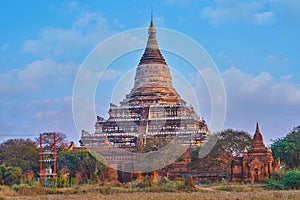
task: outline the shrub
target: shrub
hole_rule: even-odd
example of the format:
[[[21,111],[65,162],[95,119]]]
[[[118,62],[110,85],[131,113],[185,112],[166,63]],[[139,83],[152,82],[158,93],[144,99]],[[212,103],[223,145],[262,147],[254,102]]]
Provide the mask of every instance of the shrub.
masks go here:
[[[288,171],[286,175],[284,180],[283,181],[283,185],[289,189],[300,189],[300,171],[298,170],[291,170],[293,171]]]
[[[168,178],[164,177],[163,177],[159,179],[158,185],[158,189],[164,192],[173,192],[177,191],[176,185],[174,181],[170,181]]]
[[[184,184],[184,180],[177,180],[175,181],[176,187],[176,189],[180,191],[184,191],[186,188]]]
[[[284,180],[285,174],[284,172],[280,171],[277,171],[273,172],[272,176],[272,180],[279,182],[282,182]]]
[[[271,189],[277,190],[288,189],[300,189],[300,171],[298,170],[292,170],[285,173],[279,172],[274,172],[271,179],[267,180],[268,188]]]
[[[152,178],[153,177],[151,177],[147,175],[148,176],[143,177],[142,182],[141,181],[143,188],[150,187],[153,185]]]
[[[184,181],[184,184],[187,190],[188,189],[194,189],[195,187],[195,183],[192,177],[188,177],[190,178],[186,178]]]
[[[268,183],[268,187],[266,188],[273,190],[281,190],[285,189],[284,185],[280,182],[282,181],[273,180],[275,179],[269,179],[267,180],[266,181],[267,185]]]
[[[152,187],[153,184],[152,177],[151,177],[147,175],[148,176],[143,177],[142,181],[140,182],[134,181],[132,182],[132,186],[138,188],[148,188]]]

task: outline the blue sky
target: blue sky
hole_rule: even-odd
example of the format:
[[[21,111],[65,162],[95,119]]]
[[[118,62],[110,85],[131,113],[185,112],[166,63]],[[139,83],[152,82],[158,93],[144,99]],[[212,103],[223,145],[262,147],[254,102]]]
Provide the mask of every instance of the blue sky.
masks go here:
[[[227,113],[224,127],[247,131],[252,134],[258,120],[267,144],[272,139],[284,136],[291,128],[300,124],[300,59],[299,55],[300,39],[300,2],[296,0],[239,1],[235,0],[195,1],[166,0],[158,1],[94,1],[1,1],[0,9],[0,141],[15,137],[34,137],[45,131],[62,131],[72,140],[78,141],[79,137],[72,118],[72,96],[73,84],[80,65],[91,50],[102,41],[115,34],[131,29],[149,26],[151,4],[154,10],[154,21],[156,26],[175,30],[187,35],[204,47],[216,64],[224,81],[227,98]],[[127,58],[117,60],[106,75],[105,83],[100,88],[96,98],[97,115],[106,116],[111,98],[111,91],[119,79],[137,64],[142,52],[131,53]],[[210,101],[204,83],[190,69],[184,75],[195,89],[199,103],[199,115],[208,120],[210,116]],[[163,51],[167,63],[180,72],[186,63]],[[88,131],[92,132],[95,124],[91,124]]]

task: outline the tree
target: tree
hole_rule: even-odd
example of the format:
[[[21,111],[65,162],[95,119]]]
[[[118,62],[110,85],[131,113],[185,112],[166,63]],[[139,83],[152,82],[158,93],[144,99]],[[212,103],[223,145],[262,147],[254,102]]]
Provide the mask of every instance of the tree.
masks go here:
[[[4,181],[5,178],[6,168],[6,166],[3,165],[3,163],[1,166],[0,164],[0,183],[1,185],[5,183],[5,179]]]
[[[294,127],[285,137],[276,139],[275,141],[274,139],[272,145],[271,143],[271,148],[273,153],[273,157],[276,158],[280,158],[281,162],[286,169],[295,169],[300,168],[300,126],[296,127]]]
[[[230,174],[230,165],[233,158],[237,156],[241,156],[245,148],[251,147],[252,140],[251,136],[247,132],[234,130],[232,129],[228,129],[218,133],[217,134],[218,141],[209,153],[203,158],[199,158],[199,152],[202,147],[196,149],[192,152],[191,157],[192,161],[189,165],[190,168],[198,171],[202,173],[217,173]]]
[[[285,172],[280,171],[274,172],[271,178],[267,180],[267,184],[268,184],[270,189],[276,190],[289,189],[300,189],[300,171],[298,170],[289,170]]]
[[[3,164],[1,165],[0,166],[0,183],[2,184],[11,185],[16,184],[20,184],[22,180],[22,169],[19,167],[14,167],[16,166],[10,167],[8,167]]]
[[[89,180],[93,181],[102,180],[104,179],[105,174],[107,167],[107,163],[105,159],[103,157],[96,153],[91,151],[79,151],[75,153],[75,155],[78,161],[79,172],[83,178],[83,181],[86,182]]]
[[[68,172],[71,177],[75,177],[76,172],[79,171],[78,161],[75,155],[70,151],[60,151],[57,158],[57,166],[58,170],[62,170]]]
[[[61,151],[58,155],[58,170],[63,170],[68,172],[70,177],[76,177],[76,174],[80,174],[82,180],[81,182],[85,183],[89,181],[95,181],[102,180],[106,177],[107,164],[106,160],[101,156],[98,154],[91,151],[86,150],[82,150],[74,153],[73,153],[69,151]]]
[[[39,163],[39,159],[38,154],[39,152],[35,142],[34,142],[29,139],[10,139],[0,144],[0,164],[4,164],[7,166],[12,167],[16,166],[20,167],[23,172],[27,171],[25,170],[30,170],[35,172],[36,174],[38,171]]]
[[[59,132],[44,132],[46,133],[42,133],[43,138],[42,143],[42,144],[45,149],[49,149],[53,150],[54,140],[54,134],[56,134],[56,143],[58,151],[62,150],[67,148],[68,146],[67,136],[63,133]],[[40,137],[37,137],[36,140],[36,141],[39,145],[40,141]]]
[[[244,131],[239,131],[231,129],[228,129],[218,133],[218,140],[217,145],[234,156],[242,156],[244,149],[250,147],[252,142],[252,138],[249,133],[248,133]]]
[[[197,149],[192,152],[192,158],[191,162],[188,166],[188,167],[201,173],[207,173],[216,174],[214,173],[221,174],[228,174],[230,169],[230,163],[233,158],[233,155],[229,152],[227,152],[217,141],[217,143],[212,149],[209,153],[209,154],[202,158],[199,158],[199,152],[201,148]]]
[[[5,179],[4,179],[7,185],[19,184],[21,183],[23,174],[22,173],[22,169],[19,167],[13,166],[11,167],[7,167],[7,168],[6,172],[4,176],[5,176]]]

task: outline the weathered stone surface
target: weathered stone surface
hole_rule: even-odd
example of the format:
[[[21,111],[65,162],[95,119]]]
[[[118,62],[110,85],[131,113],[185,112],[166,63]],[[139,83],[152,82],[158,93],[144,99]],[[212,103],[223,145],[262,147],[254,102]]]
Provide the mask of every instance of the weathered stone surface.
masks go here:
[[[159,49],[156,37],[156,31],[152,20],[148,32],[149,35],[147,45],[138,65],[136,71],[133,88],[120,103],[120,106],[111,104],[109,111],[109,118],[106,120],[100,117],[97,118],[95,134],[83,134],[81,140],[87,145],[94,147],[100,144],[104,144],[106,135],[110,144],[117,147],[137,149],[141,142],[151,137],[176,138],[184,144],[187,145],[195,144],[200,145],[209,133],[208,129],[204,120],[199,118],[191,106],[187,106],[185,102],[176,91],[173,86],[169,68]]]

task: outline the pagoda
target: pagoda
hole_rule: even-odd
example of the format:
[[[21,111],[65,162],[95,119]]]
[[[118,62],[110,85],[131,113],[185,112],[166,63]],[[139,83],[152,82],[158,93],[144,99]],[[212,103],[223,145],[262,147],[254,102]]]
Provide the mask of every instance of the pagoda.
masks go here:
[[[271,148],[267,148],[264,143],[262,135],[257,122],[255,132],[253,138],[251,148],[245,149],[243,157],[239,157],[232,161],[231,166],[231,181],[244,181],[249,182],[260,181],[264,181],[270,177],[274,171],[280,170],[280,158],[276,162],[273,158]]]
[[[190,147],[200,145],[205,141],[209,133],[206,122],[197,115],[192,106],[188,106],[186,102],[182,99],[173,86],[170,70],[159,48],[156,37],[156,30],[152,18],[148,31],[148,38],[146,47],[137,67],[134,81],[134,85],[131,90],[120,103],[120,105],[110,104],[108,120],[98,116],[95,126],[95,133],[91,134],[82,130],[81,143],[88,148],[103,146],[103,148],[108,148],[107,144],[112,147],[118,147],[133,152],[139,151],[139,147],[146,144],[148,139],[155,138],[175,139],[182,144]]]

